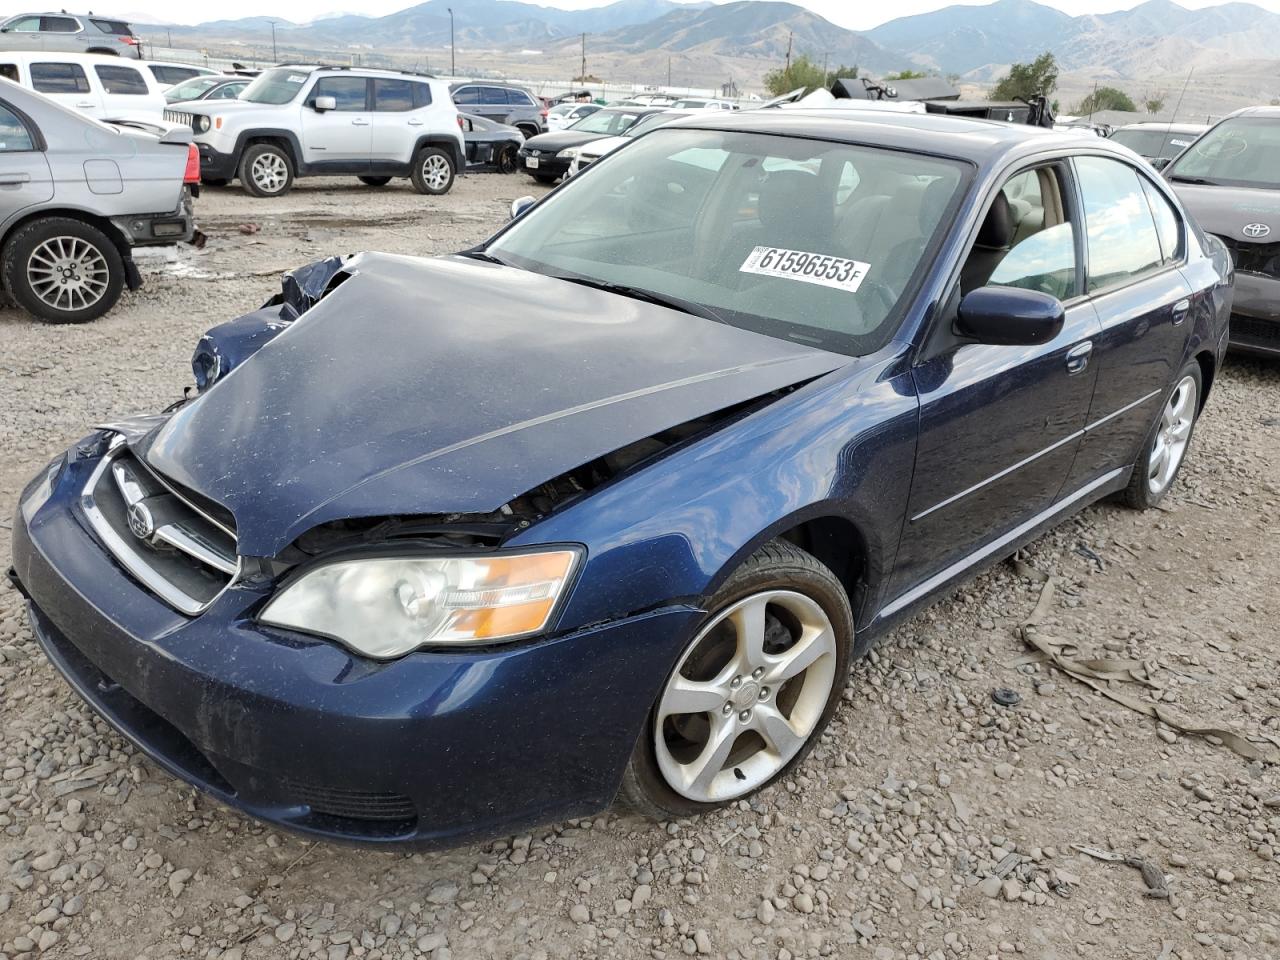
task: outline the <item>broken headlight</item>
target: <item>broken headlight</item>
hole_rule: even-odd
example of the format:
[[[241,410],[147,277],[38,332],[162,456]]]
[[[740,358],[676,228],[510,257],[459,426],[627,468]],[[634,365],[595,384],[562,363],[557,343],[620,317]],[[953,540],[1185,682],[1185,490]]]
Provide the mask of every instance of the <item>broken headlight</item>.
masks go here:
[[[565,548],[524,554],[481,554],[446,558],[411,555],[356,558],[329,562],[309,570],[281,589],[258,616],[263,623],[331,637],[364,656],[381,659],[399,657],[425,645],[470,645],[509,641],[545,630],[578,562],[579,551]]]

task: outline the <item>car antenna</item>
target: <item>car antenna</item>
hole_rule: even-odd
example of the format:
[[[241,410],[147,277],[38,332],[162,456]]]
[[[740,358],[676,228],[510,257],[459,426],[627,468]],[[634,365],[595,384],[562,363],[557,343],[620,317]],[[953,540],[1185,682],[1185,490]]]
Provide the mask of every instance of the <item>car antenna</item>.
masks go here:
[[[1172,116],[1169,122],[1170,126],[1175,121],[1192,75],[1194,71],[1194,66],[1189,71]]]

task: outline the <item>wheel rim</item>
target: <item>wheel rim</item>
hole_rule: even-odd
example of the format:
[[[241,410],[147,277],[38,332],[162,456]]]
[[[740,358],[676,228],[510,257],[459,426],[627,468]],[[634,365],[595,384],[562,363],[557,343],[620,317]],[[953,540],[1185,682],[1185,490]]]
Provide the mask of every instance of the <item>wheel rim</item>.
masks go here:
[[[110,280],[110,268],[102,251],[95,245],[77,236],[57,236],[49,239],[37,246],[28,259],[27,276],[30,287],[41,302],[57,310],[70,312],[86,309],[98,303],[106,293]]]
[[[1177,384],[1162,412],[1149,462],[1148,475],[1148,486],[1151,493],[1157,495],[1163,493],[1171,483],[1185,454],[1193,427],[1198,397],[1197,385],[1193,377],[1187,375]]]
[[[770,780],[797,755],[818,725],[830,696],[836,668],[836,641],[832,622],[817,602],[795,591],[775,590],[754,594],[727,607],[702,628],[666,684],[653,722],[657,762],[668,785],[681,796],[697,802],[723,802],[750,792]]]
[[[251,169],[251,175],[256,186],[265,192],[277,192],[283,188],[287,179],[287,166],[283,157],[273,153],[264,153],[254,159]]]
[[[432,189],[442,189],[447,185],[449,177],[449,166],[444,157],[438,154],[432,154],[424,159],[422,166],[423,181]]]

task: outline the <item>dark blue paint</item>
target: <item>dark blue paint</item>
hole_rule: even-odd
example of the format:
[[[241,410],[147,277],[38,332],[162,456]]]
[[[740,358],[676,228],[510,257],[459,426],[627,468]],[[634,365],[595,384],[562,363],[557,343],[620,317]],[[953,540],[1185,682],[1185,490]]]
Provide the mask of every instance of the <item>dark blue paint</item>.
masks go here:
[[[993,192],[1020,165],[1077,151],[1122,156],[1105,144],[1000,124],[914,115],[879,119],[766,110],[747,116],[692,118],[682,123],[864,141],[969,159],[976,171],[895,338],[871,357],[845,358],[539,276],[468,260],[360,256],[343,267],[353,274],[283,332],[268,331],[284,305],[277,303],[219,338],[233,371],[172,417],[121,424],[130,445],[162,472],[233,512],[246,557],[276,557],[311,526],[340,517],[490,511],[561,472],[686,420],[797,384],[770,403],[616,477],[508,538],[511,547],[574,542],[586,548],[583,570],[548,636],[495,648],[420,652],[387,664],[362,660],[332,642],[257,626],[253,617],[275,585],[259,567],[196,619],[178,615],[132,581],[87,533],[77,495],[103,451],[90,442],[72,453],[50,498],[29,523],[15,516],[14,570],[32,601],[41,644],[86,699],[176,774],[261,818],[322,836],[378,842],[448,843],[587,812],[609,803],[654,697],[718,584],[762,543],[803,523],[837,519],[847,539],[860,652],[887,626],[957,580],[950,567],[996,541],[1012,549],[1050,523],[1063,500],[1091,482],[1094,499],[1121,486],[1155,415],[1155,400],[1090,428],[1151,390],[1165,390],[1186,357],[1221,360],[1230,300],[1230,267],[1222,250],[1190,242],[1185,261],[1129,289],[1067,303],[1061,330],[1045,343],[1020,347],[983,344],[951,334],[954,309],[944,299]],[[407,795],[419,813],[411,824],[364,824],[314,815],[286,781]],[[1069,369],[1070,352],[1086,339],[1095,342],[1088,364]],[[1185,323],[1165,323],[1174,299],[1192,300]]]

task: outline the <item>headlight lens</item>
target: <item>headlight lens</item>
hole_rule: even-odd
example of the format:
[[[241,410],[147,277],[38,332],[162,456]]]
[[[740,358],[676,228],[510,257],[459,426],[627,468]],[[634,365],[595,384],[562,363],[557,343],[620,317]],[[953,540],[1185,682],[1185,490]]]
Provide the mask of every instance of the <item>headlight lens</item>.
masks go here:
[[[568,549],[534,553],[480,555],[444,558],[414,556],[365,558],[337,561],[317,567],[281,590],[258,616],[262,623],[333,637],[363,655],[381,659],[398,657],[425,645],[464,645],[507,641],[544,630],[578,560],[578,552]]]
[[[20,503],[20,510],[24,521],[29,525],[38,511],[50,498],[53,488],[66,460],[65,455],[61,455],[47,465],[38,477],[29,484],[25,494]]]
[[[579,152],[579,148],[568,148],[560,151],[557,155],[558,158],[565,159],[572,159],[577,157]]]
[[[211,117],[200,115],[195,118],[196,132],[201,133],[208,132],[211,127]]]

